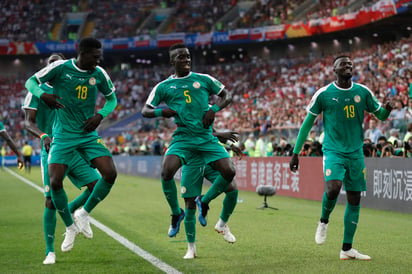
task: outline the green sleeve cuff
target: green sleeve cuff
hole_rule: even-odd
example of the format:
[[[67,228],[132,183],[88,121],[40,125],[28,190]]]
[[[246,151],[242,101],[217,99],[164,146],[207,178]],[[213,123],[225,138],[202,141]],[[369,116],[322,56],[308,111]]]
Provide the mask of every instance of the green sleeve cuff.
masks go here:
[[[313,114],[308,113],[299,131],[299,132],[295,146],[292,153],[299,154],[303,145],[306,140],[309,133],[315,121],[317,116],[311,115]]]
[[[98,113],[102,115],[104,119],[108,115],[116,108],[117,104],[117,99],[114,93],[114,91],[112,94],[106,97],[106,102],[104,106]]]
[[[212,111],[216,113],[217,112],[221,109],[220,108],[218,105],[214,104],[211,108]]]
[[[39,82],[38,84],[37,79],[34,75],[28,79],[25,84],[26,89],[35,96],[39,98],[45,91],[43,90],[39,87]]]
[[[390,113],[390,112],[383,107],[379,108],[374,114],[379,120],[383,121],[385,120],[389,117]]]

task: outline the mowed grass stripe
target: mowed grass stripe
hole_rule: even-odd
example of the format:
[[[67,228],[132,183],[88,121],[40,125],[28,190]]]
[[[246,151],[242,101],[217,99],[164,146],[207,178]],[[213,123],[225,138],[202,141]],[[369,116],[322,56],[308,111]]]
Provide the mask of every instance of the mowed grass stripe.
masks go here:
[[[90,222],[118,242],[124,246],[156,267],[163,271],[167,273],[181,273],[181,272],[169,265],[165,263],[151,254],[147,252],[121,235],[117,233],[108,227],[98,221],[92,217],[90,217]],[[23,182],[41,192],[43,192],[43,189],[35,184],[35,183],[23,177],[11,170],[6,167],[5,170]]]
[[[184,273],[360,273],[410,273],[411,265],[409,255],[412,251],[411,240],[412,214],[407,214],[363,208],[361,210],[359,227],[354,241],[354,247],[372,257],[370,262],[354,261],[340,261],[339,256],[343,235],[343,217],[345,209],[344,205],[337,205],[331,217],[326,244],[321,246],[315,245],[314,236],[321,209],[321,202],[277,196],[268,197],[268,204],[280,210],[258,210],[264,198],[253,192],[239,191],[240,200],[229,223],[232,233],[238,238],[235,244],[228,244],[214,230],[214,226],[219,217],[224,195],[211,202],[207,227],[196,226],[197,252],[198,257],[193,260],[183,260],[187,247],[183,224],[176,238],[167,238],[167,230],[170,224],[170,211],[163,195],[160,180],[119,174],[116,184],[107,198],[93,210],[92,216],[146,251]],[[77,237],[73,251],[61,254],[60,247],[63,237],[64,227],[59,217],[56,235],[57,263],[51,267],[42,266],[44,248],[41,216],[44,205],[44,200],[40,192],[26,186],[7,173],[0,174],[0,269],[0,273],[157,273],[163,272],[119,244],[99,229],[95,229],[94,240]],[[40,168],[33,168],[31,175],[12,169],[18,174],[41,186]],[[70,201],[80,193],[69,181],[65,181],[65,188]],[[180,205],[185,206],[181,198]]]

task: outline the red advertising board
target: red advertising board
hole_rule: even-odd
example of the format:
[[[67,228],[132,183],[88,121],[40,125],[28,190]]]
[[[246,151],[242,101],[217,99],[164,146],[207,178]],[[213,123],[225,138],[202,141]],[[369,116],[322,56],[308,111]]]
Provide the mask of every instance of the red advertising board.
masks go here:
[[[324,183],[322,157],[299,157],[300,164],[298,173],[292,173],[289,168],[289,163],[290,157],[245,157],[240,160],[233,158],[236,168],[236,182],[239,189],[249,191],[256,191],[257,185],[271,185],[277,188],[277,195],[315,200],[321,201],[324,190]]]

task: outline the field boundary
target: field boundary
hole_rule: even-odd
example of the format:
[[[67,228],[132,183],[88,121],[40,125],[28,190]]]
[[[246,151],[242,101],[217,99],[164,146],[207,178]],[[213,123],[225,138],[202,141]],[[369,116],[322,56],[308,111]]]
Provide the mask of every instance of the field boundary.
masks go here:
[[[183,273],[179,271],[148,252],[144,250],[137,245],[130,241],[126,238],[119,234],[103,224],[92,217],[90,217],[90,222],[102,231],[128,249],[134,253],[150,263],[157,268],[167,273],[176,274],[180,274]],[[5,170],[12,175],[23,182],[39,191],[39,192],[43,192],[43,189],[37,185],[33,182],[22,176],[18,174],[6,167],[5,166]]]

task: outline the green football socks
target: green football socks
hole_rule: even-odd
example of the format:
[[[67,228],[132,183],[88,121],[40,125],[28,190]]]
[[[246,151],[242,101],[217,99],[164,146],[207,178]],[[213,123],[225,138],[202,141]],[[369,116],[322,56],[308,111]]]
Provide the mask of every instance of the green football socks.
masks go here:
[[[54,243],[56,224],[56,210],[45,207],[44,213],[43,216],[43,223],[44,233],[46,245],[46,251],[45,255],[46,255],[50,252],[54,252]]]
[[[91,192],[90,191],[87,187],[82,193],[71,202],[69,204],[69,209],[71,213],[74,213],[75,210],[79,208],[83,205],[84,205],[87,200],[89,197]]]
[[[103,178],[100,178],[94,187],[94,188],[86,202],[83,207],[89,214],[94,208],[95,208],[98,203],[105,199],[106,195],[107,196],[111,189],[113,185],[103,180]]]
[[[322,203],[322,208],[321,219],[328,220],[329,220],[329,217],[335,206],[337,201],[337,198],[333,200],[329,200],[325,191],[323,196]]]
[[[185,215],[186,213],[184,220],[185,229],[187,241],[188,243],[192,243],[195,242],[196,228],[196,219],[195,217],[196,209],[190,209],[186,208],[185,211]]]
[[[344,234],[343,243],[349,244],[353,244],[353,239],[356,231],[359,219],[360,205],[355,206],[348,203],[347,203],[344,216]]]
[[[68,199],[65,190],[62,188],[56,191],[55,192],[52,188],[51,193],[53,202],[57,211],[61,217],[66,227],[72,226],[73,222],[69,209],[68,204]]]
[[[204,203],[208,204],[210,201],[214,199],[227,189],[227,188],[230,183],[226,180],[220,175],[215,179],[215,180],[210,188],[205,194],[202,198],[201,202]]]
[[[180,215],[181,212],[178,200],[177,193],[177,188],[174,179],[169,180],[165,180],[161,179],[163,192],[171,210],[173,216],[174,215]]]
[[[228,222],[229,218],[233,212],[236,206],[237,202],[238,195],[238,191],[236,188],[236,190],[229,192],[227,192],[223,201],[223,205],[220,217],[225,223]]]

